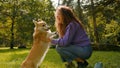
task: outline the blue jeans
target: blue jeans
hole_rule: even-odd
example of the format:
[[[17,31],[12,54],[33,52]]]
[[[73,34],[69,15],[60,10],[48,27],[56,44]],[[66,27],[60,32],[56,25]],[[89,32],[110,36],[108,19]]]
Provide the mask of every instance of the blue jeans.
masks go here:
[[[91,55],[92,53],[92,47],[90,45],[86,46],[82,47],[84,46],[80,47],[82,46],[73,45],[69,45],[71,46],[64,47],[56,46],[56,49],[58,53],[59,53],[61,57],[63,62],[70,62],[77,58],[80,58],[84,60],[88,59]]]

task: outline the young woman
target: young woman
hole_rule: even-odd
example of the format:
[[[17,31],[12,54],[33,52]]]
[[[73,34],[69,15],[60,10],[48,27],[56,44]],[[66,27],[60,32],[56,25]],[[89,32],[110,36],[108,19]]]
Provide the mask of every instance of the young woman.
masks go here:
[[[63,62],[67,62],[67,63],[66,67],[69,68],[75,67],[73,66],[75,65],[71,62],[74,60],[76,61],[78,66],[76,67],[79,68],[85,68],[88,64],[89,63],[85,60],[87,59],[91,56],[92,52],[92,49],[90,45],[90,40],[87,35],[84,29],[82,24],[76,17],[73,12],[71,8],[66,6],[60,6],[56,9],[55,16],[55,24],[59,37],[58,39],[51,39],[51,43],[55,45],[57,45],[56,48],[57,51],[60,55],[63,61]]]

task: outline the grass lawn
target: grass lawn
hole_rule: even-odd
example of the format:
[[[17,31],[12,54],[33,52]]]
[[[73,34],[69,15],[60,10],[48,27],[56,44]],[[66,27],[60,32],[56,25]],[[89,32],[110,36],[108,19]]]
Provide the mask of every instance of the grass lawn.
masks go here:
[[[0,48],[0,68],[20,68],[20,65],[21,63],[25,58],[29,52],[30,49],[15,49],[11,50],[7,48]],[[98,62],[102,62],[104,67],[105,68],[120,68],[120,52],[114,51],[94,51],[90,59],[88,59],[89,64],[88,68],[94,68],[95,63]],[[41,66],[41,68],[65,68],[64,65],[61,60],[60,57],[55,50],[56,49],[50,49],[45,58]]]

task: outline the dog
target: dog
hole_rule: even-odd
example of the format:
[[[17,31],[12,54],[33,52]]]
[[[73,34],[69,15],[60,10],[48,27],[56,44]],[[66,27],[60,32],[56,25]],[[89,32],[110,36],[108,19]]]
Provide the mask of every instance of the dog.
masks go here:
[[[55,35],[55,33],[50,31],[49,28],[50,28],[46,23],[45,21],[39,19],[38,21],[33,20],[33,22],[35,26],[33,36],[33,45],[30,51],[30,52],[24,61],[22,62],[21,67],[22,68],[38,68],[38,67],[42,62],[46,54],[47,53],[50,46],[50,37],[56,36]]]

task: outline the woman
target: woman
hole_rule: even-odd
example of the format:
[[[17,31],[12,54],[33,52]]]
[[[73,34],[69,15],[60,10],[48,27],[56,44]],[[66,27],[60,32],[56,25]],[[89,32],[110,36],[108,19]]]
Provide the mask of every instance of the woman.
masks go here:
[[[66,6],[60,6],[56,9],[55,16],[55,24],[59,37],[58,39],[51,39],[51,43],[55,45],[57,45],[56,48],[57,51],[60,55],[63,61],[63,62],[67,62],[67,63],[66,67],[69,68],[75,67],[73,66],[75,65],[71,62],[74,60],[76,61],[78,66],[76,67],[79,68],[85,68],[88,64],[89,63],[85,60],[87,59],[91,56],[92,52],[92,49],[90,45],[90,40],[87,35],[85,31],[81,22],[77,19],[72,10],[72,9]]]

